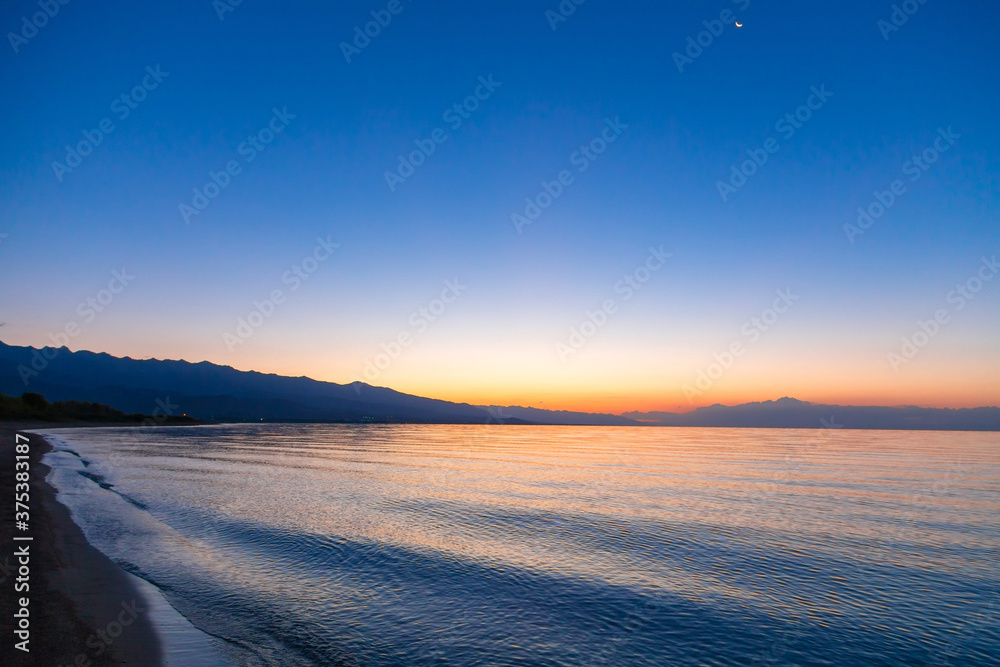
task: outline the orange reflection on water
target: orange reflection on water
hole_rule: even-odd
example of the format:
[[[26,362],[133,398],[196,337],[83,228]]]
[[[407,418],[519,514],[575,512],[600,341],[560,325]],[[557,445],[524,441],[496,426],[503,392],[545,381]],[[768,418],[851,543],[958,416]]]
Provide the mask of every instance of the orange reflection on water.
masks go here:
[[[692,584],[682,552],[751,538],[757,549],[816,555],[829,544],[852,551],[859,560],[881,557],[913,568],[927,565],[906,547],[915,540],[945,549],[985,547],[982,536],[970,531],[929,530],[932,525],[987,526],[997,514],[998,434],[837,430],[681,429],[618,427],[385,425],[272,427],[266,438],[220,437],[198,453],[157,451],[164,465],[213,482],[210,488],[195,487],[200,497],[180,500],[220,508],[232,517],[253,521],[263,515],[289,532],[342,536],[358,542],[392,544],[502,568],[524,568],[690,594],[707,586],[740,597],[740,586],[706,571]]]

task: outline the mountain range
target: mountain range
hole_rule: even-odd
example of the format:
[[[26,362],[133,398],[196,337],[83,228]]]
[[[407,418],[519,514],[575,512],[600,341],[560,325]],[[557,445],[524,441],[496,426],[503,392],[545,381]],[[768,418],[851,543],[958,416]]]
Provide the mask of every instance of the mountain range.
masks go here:
[[[120,358],[107,354],[48,347],[42,348],[11,346],[0,341],[0,393],[15,396],[34,391],[53,401],[77,400],[103,403],[127,413],[185,415],[207,421],[264,421],[376,423],[540,424],[705,427],[834,428],[976,430],[1000,430],[1000,407],[957,409],[821,405],[789,398],[731,406],[714,405],[683,413],[661,412],[628,412],[621,415],[546,410],[515,406],[479,406],[420,397],[358,382],[344,385],[301,377],[291,377],[245,371],[206,362]]]

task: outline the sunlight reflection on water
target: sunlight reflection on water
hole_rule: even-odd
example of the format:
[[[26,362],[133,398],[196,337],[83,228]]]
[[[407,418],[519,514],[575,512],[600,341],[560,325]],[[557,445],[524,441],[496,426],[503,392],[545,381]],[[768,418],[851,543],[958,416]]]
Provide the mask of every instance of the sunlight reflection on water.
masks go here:
[[[94,545],[162,587],[168,600],[197,626],[242,646],[244,664],[320,664],[333,660],[368,665],[472,664],[510,665],[829,664],[988,664],[1000,650],[993,604],[1000,590],[1000,434],[890,431],[411,425],[239,425],[155,429],[81,429],[52,431],[55,447],[72,449],[89,464],[84,478],[70,455],[53,457],[53,479]],[[107,491],[93,482],[94,475],[114,486]]]

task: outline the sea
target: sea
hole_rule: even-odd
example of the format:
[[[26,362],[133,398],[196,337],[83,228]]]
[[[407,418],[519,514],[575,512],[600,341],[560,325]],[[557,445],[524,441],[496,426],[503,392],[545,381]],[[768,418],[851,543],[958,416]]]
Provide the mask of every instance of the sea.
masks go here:
[[[557,666],[1000,665],[1000,433],[975,432],[495,425],[347,425],[243,424],[173,427],[40,430],[56,449],[46,456],[51,482],[90,542],[160,597],[167,661],[173,665]]]

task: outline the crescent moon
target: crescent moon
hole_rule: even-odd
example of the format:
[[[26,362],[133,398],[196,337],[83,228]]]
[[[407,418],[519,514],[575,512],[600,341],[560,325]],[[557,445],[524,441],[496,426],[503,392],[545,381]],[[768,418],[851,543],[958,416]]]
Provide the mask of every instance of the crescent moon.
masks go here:
[[[737,21],[736,23],[735,21],[735,26],[739,28],[744,26],[743,25],[743,24]]]

